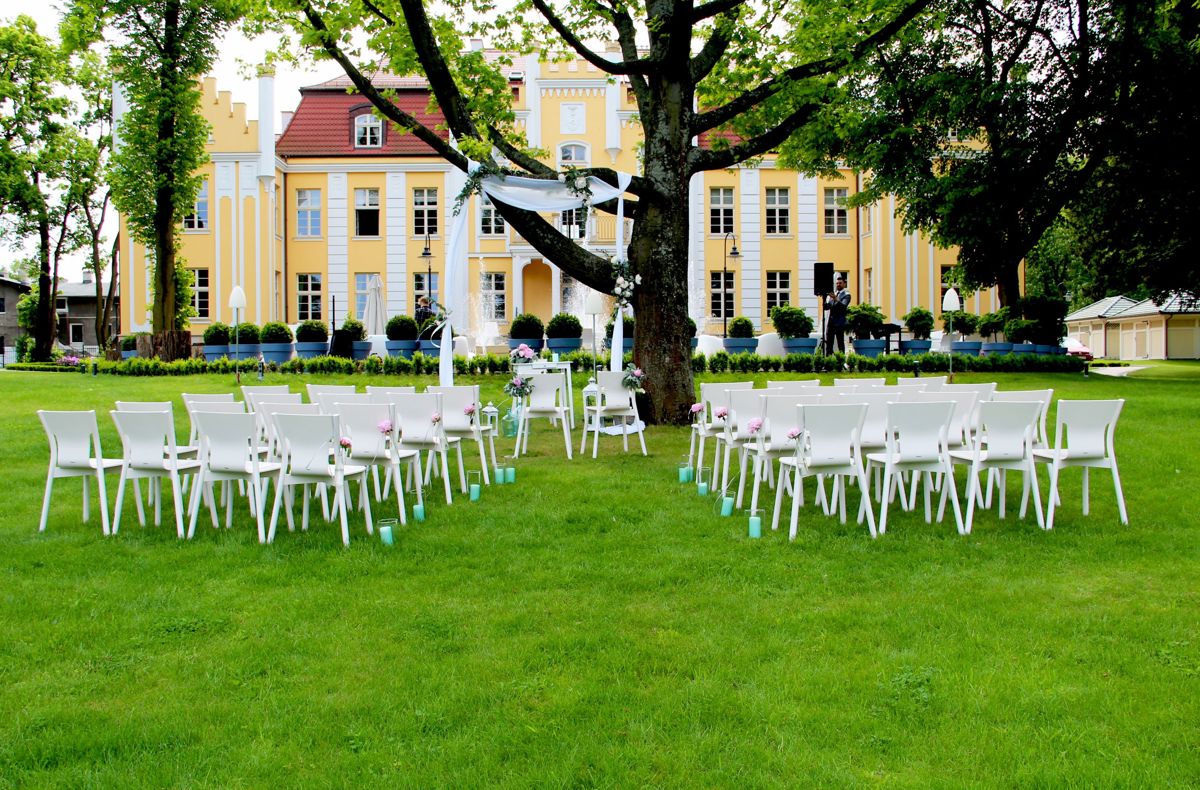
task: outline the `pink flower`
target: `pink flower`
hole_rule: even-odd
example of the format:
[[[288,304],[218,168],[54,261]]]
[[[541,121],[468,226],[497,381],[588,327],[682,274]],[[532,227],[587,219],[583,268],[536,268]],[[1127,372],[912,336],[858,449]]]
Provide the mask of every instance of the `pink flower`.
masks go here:
[[[438,412],[434,412],[431,416],[431,423],[436,424],[440,423],[442,418],[441,414]]]
[[[521,343],[515,351],[515,355],[527,360],[533,358],[536,354],[532,348],[525,343]]]
[[[633,372],[633,376],[640,378],[644,376],[644,373],[641,368],[635,368]]]
[[[800,436],[802,432],[800,428],[794,427],[787,432],[787,437],[791,440],[797,440]]]
[[[757,434],[763,426],[763,420],[759,418],[752,418],[747,423],[747,430],[750,435]]]
[[[352,445],[351,441],[349,437],[341,437],[339,443],[342,448],[346,450],[350,450]]]
[[[715,417],[722,420],[727,419],[729,413],[727,408],[723,407],[719,407],[714,413]]]
[[[463,410],[464,415],[472,416],[476,413],[476,408],[474,404],[468,404]]]
[[[704,409],[703,403],[694,403],[690,408],[691,414],[695,415],[701,413]]]
[[[392,420],[386,419],[377,424],[378,431],[385,435],[390,435],[393,430],[393,425]]]
[[[522,386],[524,382],[521,377],[514,377],[512,384],[513,386],[518,388]]]

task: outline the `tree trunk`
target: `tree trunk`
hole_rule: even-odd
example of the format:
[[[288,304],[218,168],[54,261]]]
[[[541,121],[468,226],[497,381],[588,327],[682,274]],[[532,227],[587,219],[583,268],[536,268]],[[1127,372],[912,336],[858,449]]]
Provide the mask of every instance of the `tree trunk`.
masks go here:
[[[154,335],[152,341],[155,356],[165,361],[191,358],[192,354],[191,335],[187,330],[172,330]]]
[[[38,300],[35,318],[34,344],[31,358],[35,361],[50,361],[56,332],[56,319],[54,291],[50,268],[50,228],[49,219],[44,201],[38,210],[38,224],[39,238],[38,253],[39,257]],[[40,194],[40,177],[34,174],[34,187]]]
[[[155,261],[154,266],[154,303],[152,309],[152,328],[155,335],[174,330],[177,313],[175,279],[175,208],[174,197],[177,173],[175,145],[176,119],[173,108],[176,92],[187,88],[181,82],[177,69],[181,55],[179,38],[180,6],[178,0],[169,0],[164,10],[163,60],[159,76],[159,83],[166,106],[160,106],[157,128],[157,139],[155,171],[160,179],[155,195],[154,228]]]
[[[1016,304],[1021,297],[1019,270],[1019,264],[1015,265],[1007,265],[1003,267],[1001,276],[998,278],[997,285],[998,294],[1001,306],[1010,307]]]

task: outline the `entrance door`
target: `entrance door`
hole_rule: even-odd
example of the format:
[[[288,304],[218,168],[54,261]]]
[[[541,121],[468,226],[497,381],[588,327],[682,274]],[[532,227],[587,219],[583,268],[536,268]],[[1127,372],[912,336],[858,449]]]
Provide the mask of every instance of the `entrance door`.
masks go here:
[[[552,317],[553,304],[552,297],[552,279],[550,267],[540,260],[531,262],[523,268],[523,293],[524,311],[535,315],[545,323]]]

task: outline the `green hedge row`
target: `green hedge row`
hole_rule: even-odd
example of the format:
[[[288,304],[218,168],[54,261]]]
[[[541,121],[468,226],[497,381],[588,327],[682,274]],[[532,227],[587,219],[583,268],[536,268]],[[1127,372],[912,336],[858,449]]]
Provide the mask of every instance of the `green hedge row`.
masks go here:
[[[918,371],[932,373],[947,372],[950,368],[950,354],[932,353],[917,355],[888,354],[873,358],[855,354],[836,353],[828,355],[795,354],[784,357],[764,357],[753,354],[731,354],[721,351],[708,358],[698,354],[693,357],[692,365],[694,372],[735,373],[777,372],[802,373],[876,372],[912,373]],[[1082,372],[1086,364],[1082,359],[1064,355],[1008,355],[983,357],[953,354],[953,369],[962,372]]]

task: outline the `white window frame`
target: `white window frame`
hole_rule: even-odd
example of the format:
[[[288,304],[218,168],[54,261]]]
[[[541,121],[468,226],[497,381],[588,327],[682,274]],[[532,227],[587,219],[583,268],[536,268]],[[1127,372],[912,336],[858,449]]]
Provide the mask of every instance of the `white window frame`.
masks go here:
[[[56,297],[55,308],[56,313],[64,315],[69,312],[69,307],[67,297],[63,296]]]
[[[193,277],[191,306],[195,311],[195,319],[202,321],[210,320],[211,314],[211,273],[207,267],[189,269]],[[201,310],[201,299],[203,299],[203,310]],[[201,285],[201,272],[204,280]]]
[[[321,273],[298,273],[296,290],[297,296],[297,321],[322,320],[323,314],[323,279]]]
[[[873,234],[873,211],[875,203],[861,208],[862,226],[861,235],[865,236]]]
[[[507,232],[507,226],[504,219],[497,210],[487,194],[481,193],[479,206],[480,236],[504,236]]]
[[[480,277],[480,291],[483,315],[483,320],[503,322],[507,320],[507,278],[504,272],[481,272]]]
[[[588,167],[590,163],[590,147],[586,142],[572,140],[561,143],[557,149],[558,163],[560,170],[567,166],[574,167]],[[569,150],[572,152],[568,157],[563,155]],[[575,156],[576,152],[582,154],[582,158]]]
[[[355,188],[354,192],[355,200],[355,238],[377,238],[381,237],[382,221],[382,215],[379,188]],[[369,212],[374,210],[376,221],[376,232],[372,234],[362,234],[360,227],[360,212]]]
[[[423,296],[427,297],[433,302],[437,302],[440,284],[439,272],[413,271],[413,308],[415,312],[419,299]],[[432,289],[428,289],[425,279],[428,275]]]
[[[587,238],[590,213],[586,207],[560,211],[559,219],[560,231],[569,238],[576,239],[583,239]]]
[[[736,281],[735,272],[729,271],[716,270],[710,272],[709,295],[709,312],[711,318],[719,320],[723,318],[732,318],[736,315],[735,311],[736,299]],[[725,274],[724,305],[724,316],[720,310],[722,293],[721,278]]]
[[[734,232],[734,212],[736,196],[734,187],[711,187],[709,191],[709,236],[722,237],[726,234]]]
[[[193,208],[191,213],[184,215],[182,222],[184,232],[193,233],[208,232],[209,228],[209,179],[203,179],[193,204]]]
[[[823,223],[824,235],[843,237],[849,235],[849,213],[846,204],[849,192],[847,187],[825,187],[824,192],[824,204]]]
[[[791,272],[787,270],[769,270],[764,273],[765,293],[765,308],[767,315],[774,306],[791,305]]]
[[[84,345],[84,324],[81,322],[70,322],[68,325],[68,344],[73,346],[76,345]],[[76,327],[78,330],[78,342],[74,339]]]
[[[371,277],[379,275],[378,272],[354,273],[354,284],[355,316],[361,321],[365,313],[365,309]]]
[[[426,236],[434,237],[438,236],[438,187],[415,187],[413,191],[413,236],[418,238]]]
[[[383,121],[372,113],[368,112],[356,116],[354,120],[354,148],[381,148],[383,144]]]
[[[765,234],[771,236],[788,236],[791,232],[790,199],[790,189],[786,187],[766,187],[764,197],[765,213],[764,230]]]
[[[296,189],[297,218],[296,229],[296,237],[318,239],[322,237],[321,189]]]

